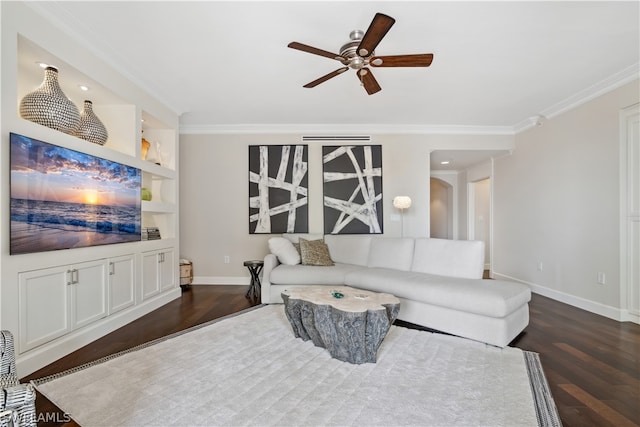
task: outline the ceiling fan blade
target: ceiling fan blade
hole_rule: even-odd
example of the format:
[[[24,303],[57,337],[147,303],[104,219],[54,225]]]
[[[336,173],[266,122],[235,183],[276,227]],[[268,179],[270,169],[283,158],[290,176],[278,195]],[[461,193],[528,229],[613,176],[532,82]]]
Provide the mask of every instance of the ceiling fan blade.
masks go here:
[[[379,92],[381,89],[377,81],[371,72],[368,68],[364,68],[357,70],[357,75],[362,84],[369,95]]]
[[[365,57],[370,55],[374,50],[389,30],[395,24],[395,19],[380,13],[376,13],[369,27],[365,33],[358,47],[357,52],[359,56]]]
[[[340,61],[342,61],[344,58],[339,55],[320,49],[300,43],[296,42],[292,42],[288,44],[288,48],[296,49],[304,52],[311,53],[317,55],[322,56]]]
[[[343,67],[317,79],[303,86],[303,87],[308,88],[312,88],[340,74],[341,74],[349,69],[349,67]]]
[[[376,67],[426,67],[430,66],[433,60],[433,54],[413,54],[411,55],[403,55],[381,56],[375,56],[370,59],[370,65]]]

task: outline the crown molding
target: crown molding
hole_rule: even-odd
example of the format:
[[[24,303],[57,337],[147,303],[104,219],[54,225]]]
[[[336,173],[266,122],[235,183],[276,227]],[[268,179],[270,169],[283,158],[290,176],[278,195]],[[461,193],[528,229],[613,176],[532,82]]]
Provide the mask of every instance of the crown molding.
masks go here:
[[[640,61],[630,66],[561,101],[543,110],[537,115],[525,119],[517,123],[513,127],[514,135],[532,128],[542,126],[545,120],[551,119],[564,113],[580,106],[598,97],[614,90],[624,85],[640,78]]]
[[[180,134],[296,134],[315,133],[336,134],[343,133],[390,134],[439,135],[514,135],[536,127],[543,126],[545,121],[578,107],[598,97],[640,78],[640,63],[636,63],[615,74],[543,110],[538,114],[527,118],[511,126],[479,126],[457,125],[413,125],[391,124],[386,125],[356,124],[351,125],[339,124],[330,125],[324,124],[308,124],[304,125],[288,124],[197,125],[181,125]]]
[[[392,124],[383,125],[359,124],[348,125],[342,124],[243,124],[241,125],[180,125],[180,134],[324,134],[328,135],[349,134],[365,134],[369,135],[382,134],[441,135],[513,135],[513,126],[476,126],[454,125],[414,125]]]
[[[614,90],[624,85],[640,78],[640,61],[624,69],[565,99],[541,111],[539,115],[550,119],[575,108],[604,94]]]
[[[178,116],[186,111],[185,107],[176,103],[163,98],[157,88],[152,86],[143,78],[137,77],[145,75],[139,69],[135,69],[113,48],[109,44],[99,41],[97,37],[88,37],[92,32],[91,28],[76,19],[64,6],[64,2],[46,1],[39,2],[33,1],[25,1],[24,4],[60,30],[79,44],[85,47],[96,57],[111,67],[131,82]]]

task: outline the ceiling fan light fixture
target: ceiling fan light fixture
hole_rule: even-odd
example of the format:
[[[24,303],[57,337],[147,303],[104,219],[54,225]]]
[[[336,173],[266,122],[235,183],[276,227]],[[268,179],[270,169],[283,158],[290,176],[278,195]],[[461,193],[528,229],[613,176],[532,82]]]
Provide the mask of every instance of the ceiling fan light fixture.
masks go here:
[[[352,59],[349,65],[352,69],[360,69],[364,67],[365,65],[365,61],[364,59],[360,57],[357,57]]]
[[[371,66],[378,67],[428,67],[433,59],[433,54],[420,54],[396,55],[377,57],[375,53],[376,47],[394,24],[394,19],[381,13],[376,13],[366,32],[359,30],[352,30],[349,36],[350,40],[341,47],[338,56],[334,53],[297,42],[290,42],[287,47],[339,61],[345,67],[330,73],[304,85],[305,88],[312,88],[342,73],[350,68],[356,70],[357,76],[369,95],[379,92],[381,88],[373,74],[367,67]]]
[[[364,31],[360,30],[353,30],[350,34],[349,36],[351,40],[355,40],[360,41],[364,35]]]

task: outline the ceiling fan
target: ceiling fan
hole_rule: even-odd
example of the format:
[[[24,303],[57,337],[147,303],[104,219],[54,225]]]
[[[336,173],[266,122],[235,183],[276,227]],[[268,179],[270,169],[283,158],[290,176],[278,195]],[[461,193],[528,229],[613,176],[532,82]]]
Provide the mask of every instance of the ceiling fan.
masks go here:
[[[350,68],[355,70],[362,85],[369,95],[379,92],[381,88],[372,73],[368,66],[377,67],[427,67],[431,65],[433,58],[433,54],[418,54],[383,56],[376,56],[374,50],[395,22],[395,19],[381,13],[376,13],[366,32],[355,30],[350,33],[350,41],[342,46],[338,55],[334,53],[296,42],[289,43],[288,47],[339,61],[345,66],[304,85],[305,88],[312,88],[346,71]]]

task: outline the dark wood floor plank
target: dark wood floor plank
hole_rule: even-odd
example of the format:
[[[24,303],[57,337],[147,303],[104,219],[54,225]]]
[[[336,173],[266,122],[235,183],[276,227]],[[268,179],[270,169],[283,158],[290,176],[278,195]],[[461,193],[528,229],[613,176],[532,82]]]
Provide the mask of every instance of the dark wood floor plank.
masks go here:
[[[526,333],[515,345],[524,349],[538,352],[563,422],[564,426],[615,426],[622,422],[628,422],[632,425],[640,425],[640,406],[632,394],[625,394],[619,387],[635,387],[640,382],[640,325],[627,322],[621,323],[535,294],[531,303],[531,321]],[[540,315],[544,320],[538,321]]]
[[[602,417],[602,421],[617,427],[637,427],[636,423],[630,420],[611,408],[602,401],[596,398],[590,394],[573,384],[564,384],[560,386],[562,388],[573,396],[578,400],[585,404],[585,406],[593,411],[597,414]]]
[[[530,325],[510,345],[539,353],[542,365],[564,426],[573,427],[640,426],[640,326],[632,323],[620,323],[535,294],[530,305]],[[246,286],[191,286],[180,298],[80,349],[23,379],[25,381],[53,374],[99,358],[244,309],[256,304],[245,298]],[[51,421],[38,423],[42,426],[68,426],[77,424],[65,421],[65,414],[39,394],[36,403],[41,419]]]
[[[640,379],[634,377],[617,368],[619,366],[613,366],[594,357],[565,343],[555,343],[555,346],[570,354],[574,358],[580,361],[591,368],[595,368],[601,374],[609,378],[612,383],[619,383],[626,384],[640,388]]]

